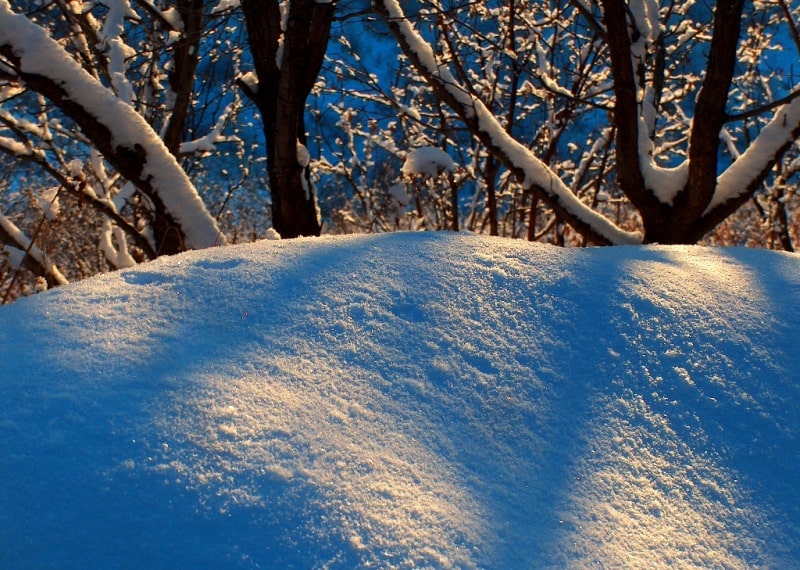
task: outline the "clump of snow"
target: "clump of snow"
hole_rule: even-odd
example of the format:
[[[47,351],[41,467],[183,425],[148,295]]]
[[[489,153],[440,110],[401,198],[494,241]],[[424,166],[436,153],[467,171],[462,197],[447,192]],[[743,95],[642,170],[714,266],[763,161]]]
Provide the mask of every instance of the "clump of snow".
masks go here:
[[[136,265],[136,261],[128,250],[125,232],[109,219],[105,219],[100,239],[99,246],[106,259],[113,268],[120,269],[131,267]]]
[[[238,80],[242,82],[247,88],[251,93],[257,93],[259,85],[257,76],[254,72],[250,71],[250,72],[245,73],[238,77]]]
[[[219,0],[212,10],[212,14],[213,14],[230,9],[238,8],[240,5],[240,0]]]
[[[298,140],[296,144],[296,152],[297,160],[300,166],[304,168],[310,164],[311,157],[307,147]]]
[[[415,175],[436,176],[444,172],[454,172],[456,168],[456,164],[450,155],[442,149],[435,147],[426,146],[415,149],[409,152],[401,171],[404,175]]]
[[[23,264],[26,253],[22,250],[13,246],[5,245],[4,244],[2,252],[6,257],[11,268],[17,270],[21,268]]]
[[[173,7],[170,7],[160,12],[163,17],[169,24],[174,31],[178,32],[182,32],[184,29],[184,24],[183,19],[177,9]]]
[[[412,233],[264,242],[182,254],[43,293],[0,308],[0,562],[3,568],[565,568],[594,567],[791,568],[800,566],[799,415],[800,262],[797,256],[764,251],[686,247],[628,247],[573,250],[462,234]]]
[[[388,193],[390,197],[395,203],[399,207],[404,207],[410,202],[410,198],[408,194],[408,190],[405,183],[400,182],[391,186]]]
[[[236,136],[224,136],[223,131],[229,120],[235,105],[231,103],[223,110],[212,129],[205,135],[194,140],[181,143],[180,148],[180,153],[187,154],[197,152],[211,152],[215,150],[217,144],[225,142],[235,142],[239,140]]]
[[[51,187],[41,191],[36,199],[36,204],[42,211],[48,221],[54,221],[59,215],[61,210],[59,196],[60,187]]]

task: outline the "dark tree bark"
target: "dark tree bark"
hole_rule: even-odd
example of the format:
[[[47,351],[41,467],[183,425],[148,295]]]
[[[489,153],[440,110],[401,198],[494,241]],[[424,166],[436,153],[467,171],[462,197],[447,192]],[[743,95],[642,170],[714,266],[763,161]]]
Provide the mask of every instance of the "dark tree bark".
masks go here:
[[[177,157],[179,152],[180,145],[185,138],[186,122],[191,106],[195,76],[200,54],[199,46],[203,28],[203,8],[204,0],[179,0],[176,7],[183,21],[183,32],[174,46],[173,67],[168,76],[171,88],[175,94],[175,98],[171,116],[163,137],[164,142],[170,152]]]
[[[714,27],[704,82],[698,97],[691,131],[689,149],[689,175],[686,187],[675,199],[671,221],[680,242],[695,242],[700,236],[693,239],[696,233],[695,226],[701,219],[715,192],[718,170],[719,136],[727,117],[726,110],[737,54],[744,0],[718,0],[715,12]],[[664,235],[662,241],[670,236]]]
[[[620,187],[631,202],[641,213],[643,220],[659,219],[665,212],[665,208],[646,187],[642,173],[639,152],[639,132],[638,123],[639,111],[637,97],[638,86],[631,54],[631,39],[629,35],[628,12],[625,0],[602,0],[606,31],[605,36],[609,50],[614,82],[615,105],[614,112],[616,131],[616,152],[617,176]]]
[[[267,162],[272,200],[273,226],[282,237],[291,238],[300,236],[319,235],[321,230],[314,191],[310,181],[308,165],[299,163],[297,151],[298,143],[306,145],[305,120],[305,105],[322,65],[328,42],[335,9],[335,2],[319,3],[313,0],[295,0],[291,2],[284,30],[282,28],[280,6],[277,0],[242,0],[241,4],[246,21],[250,45],[259,86],[251,90],[246,83],[240,83],[249,97],[255,102],[261,112],[267,147]]]

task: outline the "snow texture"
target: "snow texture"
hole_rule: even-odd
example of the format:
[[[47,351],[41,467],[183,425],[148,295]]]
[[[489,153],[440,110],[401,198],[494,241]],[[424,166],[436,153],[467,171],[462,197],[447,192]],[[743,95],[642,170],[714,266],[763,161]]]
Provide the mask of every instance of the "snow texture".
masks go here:
[[[456,169],[456,165],[452,158],[448,153],[441,149],[436,147],[420,147],[409,152],[401,171],[405,175],[421,175],[434,177],[444,172],[454,172]]]
[[[800,568],[800,416],[796,413],[800,391],[800,263],[795,255],[755,250],[647,246],[573,250],[463,234],[413,233],[263,242],[182,254],[50,291],[0,309],[0,568],[163,568]]]
[[[150,179],[166,208],[180,224],[186,236],[186,246],[194,248],[202,248],[224,243],[224,237],[183,170],[154,131],[138,113],[84,70],[41,28],[25,17],[12,12],[7,0],[0,0],[0,45],[9,45],[20,59],[23,71],[47,77],[59,83],[70,98],[92,114],[98,121],[112,132],[114,145],[133,149],[138,145],[144,150],[147,160],[141,176]],[[112,33],[116,24],[110,14],[106,21],[107,34]],[[126,15],[126,10],[119,9],[116,13],[120,19]],[[127,2],[113,2],[122,6]]]
[[[254,94],[258,92],[259,85],[257,76],[254,72],[250,71],[241,75],[238,80],[242,82],[250,92]]]

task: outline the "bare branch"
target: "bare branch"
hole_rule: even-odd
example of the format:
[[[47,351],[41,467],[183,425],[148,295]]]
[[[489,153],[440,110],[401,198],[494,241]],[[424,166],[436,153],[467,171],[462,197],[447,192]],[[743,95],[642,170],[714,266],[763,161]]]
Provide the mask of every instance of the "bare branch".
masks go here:
[[[800,96],[800,86],[786,96],[770,103],[739,114],[733,115],[727,114],[725,120],[726,123],[731,122],[743,121],[762,114],[792,102],[796,98]]]

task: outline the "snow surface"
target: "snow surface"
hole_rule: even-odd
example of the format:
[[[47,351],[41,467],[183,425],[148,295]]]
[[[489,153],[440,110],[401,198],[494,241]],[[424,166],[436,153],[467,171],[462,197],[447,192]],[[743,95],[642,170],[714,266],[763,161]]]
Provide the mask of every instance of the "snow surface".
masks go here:
[[[800,352],[800,263],[794,255],[757,250],[643,246],[574,250],[464,234],[411,233],[265,242],[191,252],[55,289],[0,309],[0,568],[583,568],[800,568]]]

